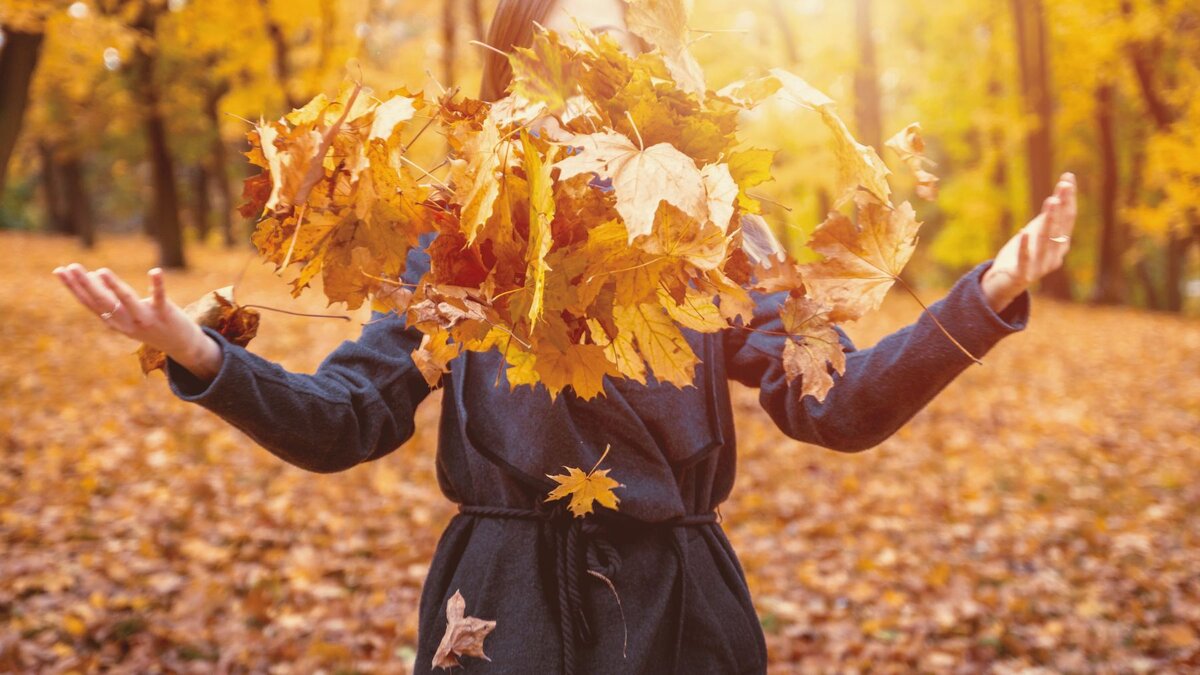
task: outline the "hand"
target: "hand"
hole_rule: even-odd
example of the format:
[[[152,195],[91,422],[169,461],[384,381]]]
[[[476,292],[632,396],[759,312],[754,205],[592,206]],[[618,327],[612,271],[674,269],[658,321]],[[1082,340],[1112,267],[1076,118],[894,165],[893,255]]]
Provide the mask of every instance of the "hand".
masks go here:
[[[1000,312],[1038,280],[1061,267],[1064,258],[1070,248],[1070,237],[1073,231],[1077,214],[1077,183],[1073,173],[1063,173],[1053,195],[1045,200],[1041,213],[1022,228],[1020,232],[1007,242],[996,256],[991,267],[984,274],[980,281],[989,304],[994,311]]]
[[[74,295],[79,302],[98,316],[108,328],[163,352],[175,360],[201,379],[211,379],[219,370],[221,362],[221,348],[177,305],[167,298],[162,268],[150,269],[151,293],[147,298],[139,299],[128,284],[106,267],[89,272],[78,262],[65,266],[56,267],[53,272]]]

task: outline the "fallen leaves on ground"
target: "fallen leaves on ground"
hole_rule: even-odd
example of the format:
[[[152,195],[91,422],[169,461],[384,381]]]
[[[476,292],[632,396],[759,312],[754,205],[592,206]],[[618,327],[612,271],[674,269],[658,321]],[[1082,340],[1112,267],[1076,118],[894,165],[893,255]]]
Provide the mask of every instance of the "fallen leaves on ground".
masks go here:
[[[1200,484],[1195,480],[1200,423],[1200,322],[1155,313],[1059,304],[1035,297],[1030,329],[1005,341],[966,372],[893,438],[866,453],[847,455],[795,442],[782,435],[758,406],[757,391],[733,385],[739,461],[733,497],[722,506],[723,526],[743,564],[768,642],[772,672],[1189,672],[1200,665]],[[414,661],[419,593],[437,540],[454,509],[438,490],[434,464],[440,392],[419,407],[414,438],[388,457],[339,474],[317,475],[286,465],[204,410],[172,398],[162,377],[129,367],[136,344],[112,332],[71,298],[49,271],[68,260],[112,268],[125,279],[138,279],[157,262],[150,242],[107,235],[91,253],[64,239],[3,232],[0,247],[7,253],[0,307],[13,320],[0,323],[0,671],[29,672],[406,672]],[[309,372],[342,340],[358,336],[366,307],[349,322],[262,313],[269,326],[252,343],[253,350],[297,372]],[[167,272],[167,288],[176,301],[195,298],[236,278],[244,257],[193,246],[194,272]],[[899,294],[849,332],[861,347],[917,318],[920,307]],[[290,297],[268,266],[252,264],[237,288],[240,302],[279,306]],[[316,313],[327,311],[314,293],[291,307]]]

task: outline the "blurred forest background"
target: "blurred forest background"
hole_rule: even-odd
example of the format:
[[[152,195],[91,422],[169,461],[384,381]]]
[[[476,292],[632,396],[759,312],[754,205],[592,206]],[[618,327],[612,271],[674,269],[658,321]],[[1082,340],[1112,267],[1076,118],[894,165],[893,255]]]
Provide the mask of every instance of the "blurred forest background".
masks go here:
[[[737,3],[695,0],[695,49],[713,89],[776,65],[793,70],[836,99],[861,140],[874,146],[912,121],[921,121],[944,182],[940,204],[922,210],[924,245],[910,269],[912,280],[940,285],[989,255],[1037,210],[1061,170],[1074,170],[1080,176],[1084,208],[1067,270],[1044,281],[1042,291],[1058,298],[1189,312],[1200,303],[1200,6],[1189,0],[964,0],[953,3],[904,3],[892,0],[746,0]],[[374,88],[461,86],[468,95],[477,94],[481,48],[495,0],[1,0],[0,22],[0,227],[76,235],[85,247],[108,233],[141,231],[159,243],[161,265],[182,268],[196,243],[247,248],[251,223],[236,213],[241,183],[250,168],[242,155],[248,119],[273,118],[354,76]],[[815,118],[796,124],[793,112],[766,111],[761,130],[782,148],[771,193],[783,206],[770,215],[785,242],[801,243],[827,210],[826,178],[830,173]]]

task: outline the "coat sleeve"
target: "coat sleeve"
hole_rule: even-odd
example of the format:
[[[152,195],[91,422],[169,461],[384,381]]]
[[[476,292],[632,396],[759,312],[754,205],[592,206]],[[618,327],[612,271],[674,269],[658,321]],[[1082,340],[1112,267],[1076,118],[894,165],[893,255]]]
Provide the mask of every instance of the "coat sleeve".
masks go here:
[[[321,474],[341,471],[392,452],[413,435],[415,409],[431,390],[411,358],[411,353],[420,343],[423,333],[406,325],[404,315],[372,311],[370,320],[356,340],[346,340],[325,357],[313,374],[292,372],[231,342],[209,326],[201,329],[218,344],[223,354],[220,369],[211,381],[203,381],[169,357],[165,369],[170,390],[180,399],[198,404],[238,428],[271,453],[296,466]],[[405,280],[417,279],[429,263],[422,251],[411,252]]]
[[[957,281],[946,297],[931,305],[916,322],[887,336],[871,348],[858,350],[840,327],[837,331],[847,356],[845,373],[833,375],[835,384],[822,403],[811,396],[801,397],[800,379],[788,382],[782,363],[782,351],[786,337],[734,327],[725,332],[725,359],[729,378],[759,389],[760,403],[780,429],[791,438],[846,452],[856,452],[874,447],[892,435],[973,362],[942,333],[928,313],[936,315],[950,333],[976,357],[982,358],[1001,338],[1024,329],[1029,319],[1030,297],[1026,291],[999,315],[988,305],[980,284],[981,275],[993,264],[991,259],[978,265]],[[779,311],[788,294],[783,291],[767,294],[752,292],[757,304],[750,327],[763,331],[783,332]]]

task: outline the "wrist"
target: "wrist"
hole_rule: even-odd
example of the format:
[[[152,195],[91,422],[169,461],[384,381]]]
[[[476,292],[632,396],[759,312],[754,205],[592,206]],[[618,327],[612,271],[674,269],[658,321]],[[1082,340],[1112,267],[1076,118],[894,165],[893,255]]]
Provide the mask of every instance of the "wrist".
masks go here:
[[[1011,276],[1006,274],[996,272],[994,267],[989,267],[980,278],[980,283],[987,302],[993,311],[999,313],[1009,306],[1025,289],[1017,284],[1012,283]]]
[[[178,354],[172,353],[168,355],[198,378],[207,381],[213,379],[219,371],[222,359],[221,348],[211,337],[202,330],[198,324],[194,324],[195,330],[189,343],[178,351]]]

